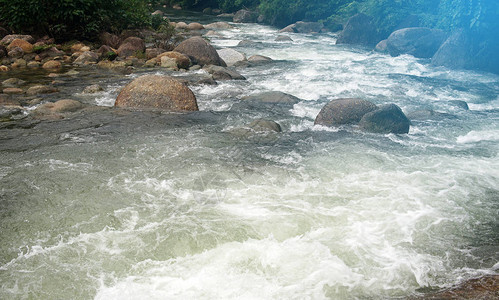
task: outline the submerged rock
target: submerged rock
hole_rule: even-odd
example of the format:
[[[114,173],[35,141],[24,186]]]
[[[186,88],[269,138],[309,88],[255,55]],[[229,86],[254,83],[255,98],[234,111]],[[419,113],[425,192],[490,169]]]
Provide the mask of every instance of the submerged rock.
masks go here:
[[[373,21],[372,17],[360,13],[351,17],[347,22],[343,29],[340,33],[336,42],[336,44],[349,44],[367,46],[373,46],[379,41],[378,37],[378,33]]]
[[[293,40],[288,36],[282,35],[280,35],[276,37],[274,41],[283,42],[290,41],[292,42]]]
[[[203,68],[206,72],[207,72],[213,76],[213,79],[218,80],[246,80],[246,78],[233,69],[221,67],[221,66],[208,65]]]
[[[258,119],[251,122],[248,126],[248,127],[255,131],[260,132],[281,132],[282,130],[280,125],[276,122],[271,120],[262,119]]]
[[[92,84],[94,85],[87,86],[83,91],[83,93],[90,94],[99,92],[104,90],[101,86],[97,84]]]
[[[456,286],[438,292],[430,293],[416,297],[409,298],[410,300],[443,299],[473,299],[478,300],[499,299],[499,275],[486,275],[482,277],[468,280]]]
[[[190,89],[183,83],[169,76],[151,75],[145,75],[135,79],[124,87],[118,96],[115,103],[115,107],[142,108],[157,109],[167,111],[197,111],[198,109],[196,98]]]
[[[336,126],[346,124],[354,124],[359,122],[364,115],[377,109],[377,106],[372,102],[356,98],[343,98],[337,99],[331,101],[322,108],[315,120],[314,124],[326,126]]]
[[[387,104],[389,105],[384,105],[373,111],[366,113],[362,118],[359,123],[360,128],[365,131],[375,133],[380,133],[385,134],[389,133],[400,134],[405,134],[409,132],[410,124],[409,120],[398,106],[394,104]]]
[[[403,54],[409,54],[419,58],[431,58],[437,51],[444,41],[446,36],[442,30],[419,27],[414,28],[406,28],[395,31],[387,38],[387,49],[391,56],[397,56]]]
[[[201,37],[191,37],[178,45],[174,50],[175,51],[186,55],[194,62],[200,65],[213,65],[226,66],[225,62],[220,58],[217,52],[213,46],[212,46]]]

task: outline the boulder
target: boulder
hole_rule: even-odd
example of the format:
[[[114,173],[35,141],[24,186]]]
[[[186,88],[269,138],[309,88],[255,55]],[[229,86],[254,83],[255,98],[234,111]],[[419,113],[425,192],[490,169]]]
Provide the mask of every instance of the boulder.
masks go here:
[[[0,72],[7,72],[11,69],[9,67],[4,65],[0,65]]]
[[[300,33],[319,33],[324,28],[322,24],[317,22],[307,22],[299,21],[294,24],[291,25],[291,30],[292,28],[293,32]]]
[[[387,38],[387,49],[391,56],[397,56],[403,54],[409,54],[419,58],[430,58],[435,54],[446,38],[446,34],[441,30],[422,27],[417,27],[413,28],[406,28],[395,31]]]
[[[359,127],[363,130],[369,132],[386,134],[390,133],[399,134],[405,134],[409,132],[410,125],[410,121],[398,106],[394,104],[387,104],[389,105],[384,105],[373,111],[366,113],[362,118],[359,123]]]
[[[79,55],[77,59],[73,62],[74,65],[78,65],[80,66],[90,64],[97,63],[97,62],[99,58],[99,54],[90,51],[86,51]]]
[[[268,62],[273,60],[269,57],[260,55],[252,55],[254,56],[250,56],[248,59],[249,62]]]
[[[202,66],[211,64],[213,65],[226,66],[225,62],[220,58],[216,50],[207,42],[203,38],[199,37],[191,37],[178,45],[174,50],[175,51],[186,55],[194,62]]]
[[[281,33],[295,33],[295,28],[294,30],[295,24],[291,24],[285,27],[278,31]]]
[[[163,16],[164,14],[162,11],[158,10],[157,10],[152,13],[150,14],[154,16],[155,15]]]
[[[205,71],[212,75],[213,79],[218,80],[245,80],[247,79],[236,71],[235,70],[219,66],[211,65],[207,65],[203,67]]]
[[[242,100],[247,101],[252,101],[265,103],[280,104],[295,104],[301,101],[302,100],[294,96],[283,92],[277,91],[270,91],[268,92],[263,92],[243,97]]]
[[[27,91],[26,94],[30,96],[34,95],[43,94],[47,94],[59,92],[59,91],[57,88],[49,86],[39,85],[38,85],[30,87]]]
[[[7,50],[9,51],[11,50],[15,47],[20,47],[23,51],[25,53],[29,53],[33,52],[33,45],[30,43],[22,39],[15,39],[7,46]]]
[[[225,62],[227,66],[232,66],[238,62],[246,60],[246,56],[242,53],[232,49],[228,48],[222,48],[224,49],[217,50],[217,52],[220,58]]]
[[[13,87],[7,87],[9,88],[4,88],[3,91],[4,94],[10,94],[8,95],[17,94],[22,94],[25,92],[22,89]]]
[[[281,132],[282,130],[280,125],[274,121],[270,120],[262,119],[258,119],[251,122],[248,126],[248,127],[255,131],[260,132]]]
[[[51,102],[45,103],[39,106],[34,110],[32,114],[33,114],[35,118],[50,119],[60,119],[64,118],[64,114],[69,113],[73,113],[85,107],[81,102],[75,100],[69,99],[64,99],[56,102]]]
[[[175,59],[177,67],[183,69],[187,69],[191,66],[191,61],[188,56],[184,55],[184,54],[174,51],[168,51],[170,52],[166,52],[162,53],[155,58],[158,63],[161,62],[162,57],[166,57],[165,56],[170,58]]]
[[[2,80],[2,85],[5,87],[17,87],[26,83],[26,81],[16,78],[10,78],[3,81]]]
[[[366,46],[374,46],[378,41],[378,34],[377,29],[374,24],[372,17],[360,13],[353,16],[348,20],[343,29],[340,33],[336,42],[336,44],[348,44]]]
[[[125,39],[118,49],[117,52],[118,56],[123,57],[134,56],[145,51],[145,42],[141,38],[135,37],[127,37],[129,38]]]
[[[46,50],[45,50],[38,55],[41,57],[39,58],[44,59],[48,57],[61,57],[65,55],[65,53],[64,52],[59,50],[55,47],[52,47]]]
[[[177,24],[176,22],[175,28],[178,29],[187,29],[188,25],[184,22],[178,22]]]
[[[165,52],[166,52],[166,50],[159,48],[148,48],[145,50],[146,58],[147,60],[152,59]]]
[[[236,23],[256,23],[258,18],[258,13],[248,10],[244,9],[240,9],[242,10],[237,11],[234,16],[233,18],[233,22]]]
[[[13,62],[11,66],[13,69],[18,68],[23,68],[27,66],[27,64],[26,60],[22,59],[17,59]]]
[[[8,51],[8,57],[13,58],[19,58],[23,57],[25,53],[24,52],[21,47],[13,47],[15,48],[10,48],[12,49]]]
[[[162,56],[161,59],[160,63],[161,67],[167,68],[175,70],[178,70],[178,66],[176,60],[173,58],[168,57],[166,56]]]
[[[115,106],[119,107],[140,108],[147,108],[158,109],[168,111],[197,111],[198,108],[195,96],[189,88],[183,83],[169,76],[151,75],[145,75],[135,79],[124,87],[116,99]]]
[[[473,49],[470,35],[463,30],[458,30],[452,34],[447,39],[440,47],[431,59],[432,65],[437,66],[444,66],[448,68],[457,69],[464,69],[473,68],[473,63],[474,57],[472,49]]]
[[[50,60],[46,62],[45,62],[42,67],[44,69],[50,69],[48,70],[58,69],[62,68],[62,63],[60,61]]]
[[[234,28],[234,27],[226,22],[215,22],[204,26],[205,29],[213,30],[214,29],[230,29]]]
[[[27,63],[27,67],[30,68],[39,68],[41,64],[39,62],[35,61],[31,61]]]
[[[92,84],[94,85],[87,86],[83,91],[83,93],[87,94],[91,94],[99,92],[104,91],[104,90],[101,86],[97,84]]]
[[[35,39],[30,35],[6,35],[0,40],[0,44],[8,45],[9,44],[14,40],[16,39],[20,39],[26,41],[30,43],[35,43]]]
[[[294,41],[288,36],[282,35],[280,35],[276,37],[274,41],[283,42],[292,41],[290,42]]]
[[[362,99],[354,98],[339,98],[331,101],[322,108],[315,120],[314,124],[326,126],[336,126],[346,124],[354,124],[359,122],[364,115],[377,109],[377,106],[371,102]]]
[[[99,55],[99,59],[102,60],[102,59],[113,60],[118,56],[114,49],[107,45],[102,45],[97,51],[97,52]]]
[[[106,45],[112,48],[117,49],[119,46],[121,42],[121,40],[118,36],[107,32],[104,32],[99,35],[99,40],[102,45]]]
[[[85,47],[87,47],[82,43],[77,43],[73,44],[70,48],[72,53],[82,52],[81,49]]]
[[[187,27],[188,30],[201,30],[205,29],[203,25],[199,23],[195,22],[193,22],[187,25]]]
[[[388,53],[387,45],[387,41],[386,39],[381,41],[376,45],[374,50],[377,52],[384,53]]]

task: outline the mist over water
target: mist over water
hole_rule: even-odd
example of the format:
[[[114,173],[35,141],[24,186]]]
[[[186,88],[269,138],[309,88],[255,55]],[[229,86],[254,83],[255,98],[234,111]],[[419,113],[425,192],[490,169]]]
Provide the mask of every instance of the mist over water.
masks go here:
[[[221,37],[210,40],[215,47],[231,47],[249,56],[256,54],[272,57],[276,62],[239,70],[248,80],[220,82],[218,86],[192,86],[202,113],[181,119],[177,125],[146,121],[135,129],[116,130],[111,134],[68,132],[58,144],[19,152],[3,151],[0,158],[0,240],[0,299],[382,299],[409,296],[420,291],[451,286],[463,280],[497,272],[499,257],[498,229],[499,177],[499,79],[497,75],[430,67],[426,61],[407,56],[393,58],[361,48],[334,45],[335,34],[289,34],[294,42],[275,42],[276,28],[253,24],[234,24],[237,29],[220,31]],[[435,117],[413,121],[408,135],[365,134],[349,127],[331,129],[312,125],[317,114],[328,101],[342,97],[359,97],[378,104],[397,103],[406,113],[430,108],[442,114]],[[263,91],[282,91],[304,99],[291,107],[245,107],[241,97]],[[256,118],[270,118],[283,126],[283,133],[246,137],[235,136],[230,130],[246,125]],[[107,91],[87,100],[102,105],[112,105],[121,82],[101,80]],[[471,110],[462,110],[452,100],[466,100]],[[242,48],[236,45],[245,38],[259,43]]]

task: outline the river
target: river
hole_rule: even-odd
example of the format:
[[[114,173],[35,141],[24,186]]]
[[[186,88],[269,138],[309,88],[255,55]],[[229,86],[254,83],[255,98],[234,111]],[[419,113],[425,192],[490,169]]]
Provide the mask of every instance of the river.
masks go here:
[[[432,67],[428,61],[408,56],[392,57],[353,46],[335,45],[336,34],[289,34],[293,42],[275,42],[277,28],[255,24],[233,24],[237,28],[218,32],[222,36],[210,40],[215,47],[230,47],[249,55],[258,54],[273,58],[273,63],[238,69],[248,80],[193,86],[201,112],[185,115],[135,115],[91,128],[59,131],[52,142],[0,151],[0,299],[379,299],[400,298],[451,286],[468,279],[498,272],[499,263],[499,75]],[[358,97],[378,104],[395,103],[407,112],[431,109],[440,114],[412,120],[409,135],[362,134],[353,127],[329,128],[314,125],[315,116],[328,101],[343,97]],[[62,78],[62,94],[92,104],[112,106],[120,88],[141,73],[167,73],[157,69],[126,75],[112,75],[78,68],[79,76]],[[291,107],[255,105],[247,107],[241,97],[264,91],[282,91],[303,99]],[[282,125],[283,133],[240,137],[231,131],[258,118],[272,119]],[[97,81],[106,90],[96,95],[82,95],[81,88]],[[192,15],[181,18],[209,23],[214,19]],[[453,100],[465,100],[471,110],[460,109]],[[237,46],[241,39],[257,42],[248,46]],[[37,138],[48,139],[51,124],[48,130]]]

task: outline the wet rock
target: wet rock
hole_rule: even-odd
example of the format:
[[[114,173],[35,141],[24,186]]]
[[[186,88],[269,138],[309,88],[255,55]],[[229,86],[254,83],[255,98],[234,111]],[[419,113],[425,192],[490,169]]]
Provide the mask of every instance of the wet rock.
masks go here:
[[[76,43],[70,46],[71,53],[83,52],[80,50],[84,47],[87,47],[82,43]]]
[[[236,71],[232,69],[219,66],[210,65],[206,65],[203,67],[203,71],[204,70],[213,76],[213,79],[218,80],[245,80],[247,79]]]
[[[16,107],[21,105],[19,101],[15,99],[11,96],[6,94],[0,94],[0,107],[3,106],[16,106]]]
[[[166,68],[177,70],[178,70],[178,66],[176,61],[174,58],[166,57],[168,56],[164,56],[162,57],[161,58],[161,67]]]
[[[283,92],[277,91],[270,91],[268,92],[264,92],[243,97],[242,100],[247,101],[252,101],[265,103],[288,104],[295,104],[301,101],[302,100],[294,96]]]
[[[465,110],[469,110],[469,106],[468,106],[467,102],[460,100],[453,100],[449,101],[449,104],[455,107]]]
[[[482,277],[468,280],[456,286],[440,291],[416,297],[408,298],[411,300],[416,300],[437,299],[441,300],[454,299],[458,300],[465,299],[483,300],[494,299],[499,299],[499,275],[486,275]]]
[[[87,86],[83,91],[83,93],[87,94],[91,94],[99,92],[104,91],[104,90],[101,86],[97,84],[92,84],[94,85]]]
[[[39,85],[38,85],[30,87],[27,91],[26,94],[31,96],[34,95],[43,94],[47,94],[59,92],[59,91],[57,88],[49,86]]]
[[[290,42],[294,41],[288,36],[280,35],[279,36],[278,35],[274,41],[281,42],[292,41]]]
[[[15,69],[16,68],[24,68],[28,65],[27,64],[26,60],[22,59],[17,59],[12,63],[11,68]]]
[[[14,47],[13,49],[12,47],[10,51],[8,51],[8,57],[15,58],[20,58],[24,56],[24,51],[19,47]]]
[[[445,33],[442,30],[420,27],[414,28],[406,28],[395,31],[387,38],[387,49],[391,56],[397,56],[403,54],[409,54],[419,58],[431,58],[437,51],[444,41],[446,37]]]
[[[137,78],[123,88],[116,100],[115,106],[120,107],[158,109],[168,111],[197,111],[198,108],[195,96],[189,88],[184,84],[173,78],[168,76],[150,75],[146,75]]]
[[[233,18],[233,22],[236,23],[257,23],[258,13],[244,9],[243,9],[236,12]]]
[[[359,122],[364,115],[377,109],[377,106],[371,102],[362,99],[354,98],[342,98],[340,99],[336,99],[331,101],[322,108],[315,120],[314,124],[326,126],[336,126],[346,124],[354,124]]]
[[[107,45],[102,45],[97,51],[96,53],[99,54],[99,59],[101,60],[105,59],[108,60],[112,60],[116,59],[118,55],[114,49]]]
[[[54,60],[50,60],[50,61],[45,62],[41,68],[51,70],[58,69],[62,68],[62,63],[59,61]]]
[[[118,49],[117,54],[121,57],[135,56],[139,53],[143,53],[145,50],[145,42],[141,38],[135,37],[127,37],[129,38],[125,39]]]
[[[343,29],[340,33],[336,42],[336,44],[347,44],[367,46],[374,46],[378,41],[378,35],[377,30],[374,24],[372,17],[360,13],[351,17],[347,22]]]
[[[39,54],[40,58],[43,59],[50,57],[52,58],[56,57],[60,57],[64,56],[65,53],[64,52],[59,50],[55,47],[52,47],[44,51]]]
[[[20,47],[23,51],[25,53],[29,53],[33,52],[33,45],[30,43],[22,39],[15,39],[7,46],[7,50],[9,51],[16,47]]]
[[[79,65],[79,66],[97,63],[97,62],[99,58],[99,54],[89,51],[85,51],[87,52],[84,52],[80,55],[78,57],[73,63],[75,65]]]
[[[20,39],[26,41],[30,43],[35,43],[35,42],[34,38],[30,35],[6,35],[6,36],[1,39],[3,40],[0,40],[0,44],[8,45],[9,44],[14,40],[16,39]]]
[[[5,87],[17,87],[26,83],[26,81],[16,78],[10,78],[8,79],[3,81],[2,84]]]
[[[260,55],[252,55],[254,56],[250,56],[248,59],[249,62],[268,62],[273,60],[269,57]]]
[[[262,44],[259,42],[257,42],[249,40],[241,40],[238,44],[238,46],[243,47],[251,47],[256,46]]]
[[[175,59],[177,67],[183,69],[187,69],[191,66],[191,61],[188,56],[178,52],[174,51],[169,51],[167,52],[162,53],[156,57],[156,62],[161,62],[162,57],[168,57],[174,59]]]
[[[295,23],[290,25],[289,25],[278,32],[285,32],[304,33],[316,33],[320,32],[324,28],[322,24],[317,22],[307,22],[299,21]]]
[[[386,39],[381,41],[375,46],[375,51],[377,52],[384,53],[388,53],[387,45],[387,41]]]
[[[228,48],[222,48],[224,49],[217,50],[217,52],[220,58],[225,62],[227,66],[232,66],[238,62],[247,60],[244,54],[235,50]]]
[[[0,122],[6,122],[22,118],[23,116],[23,110],[21,107],[7,106],[0,106]]]
[[[226,30],[229,29],[233,29],[234,27],[226,22],[215,22],[204,26],[205,29],[213,30],[214,29],[222,29]]]
[[[257,119],[249,124],[248,127],[255,131],[260,132],[280,132],[282,131],[281,126],[277,123],[271,120],[261,119]]]
[[[193,22],[187,25],[187,27],[188,30],[201,30],[205,29],[203,25],[199,23],[195,22]]]
[[[10,88],[4,88],[3,91],[4,94],[22,94],[25,92],[22,89],[13,87],[8,87]]]
[[[75,100],[69,99],[64,99],[56,102],[51,102],[45,103],[39,106],[32,112],[32,116],[36,119],[55,120],[62,119],[66,117],[68,113],[73,113],[78,111],[86,107],[80,102]]]
[[[194,62],[202,66],[212,64],[210,65],[226,66],[225,62],[220,58],[216,50],[208,43],[204,39],[200,37],[191,37],[178,45],[174,50],[175,51],[186,55]]]
[[[359,123],[360,128],[365,131],[375,133],[380,133],[385,134],[389,133],[400,134],[405,134],[409,132],[410,125],[410,121],[398,106],[394,104],[387,104],[389,105],[384,105],[373,111],[366,113],[362,118]]]
[[[30,68],[35,69],[33,68],[38,68],[42,65],[39,62],[35,61],[31,61],[27,63],[27,67]]]

